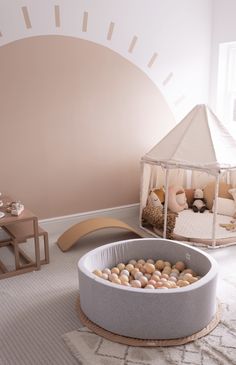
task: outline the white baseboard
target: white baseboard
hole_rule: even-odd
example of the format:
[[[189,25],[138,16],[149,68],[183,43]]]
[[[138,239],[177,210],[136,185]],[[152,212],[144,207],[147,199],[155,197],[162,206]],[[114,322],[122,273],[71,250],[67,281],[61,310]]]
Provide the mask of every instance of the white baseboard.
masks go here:
[[[73,225],[82,221],[85,220],[98,217],[109,217],[118,219],[123,220],[134,217],[139,215],[139,203],[117,207],[87,212],[80,213],[64,216],[46,219],[45,219],[39,221],[40,226],[46,230],[50,236],[58,238],[59,236]]]

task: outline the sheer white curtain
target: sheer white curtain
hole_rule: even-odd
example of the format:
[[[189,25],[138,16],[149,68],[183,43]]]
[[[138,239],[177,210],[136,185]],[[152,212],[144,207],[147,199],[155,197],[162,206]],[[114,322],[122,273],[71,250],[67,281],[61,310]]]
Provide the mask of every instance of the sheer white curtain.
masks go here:
[[[216,179],[216,177],[206,172],[197,170],[173,169],[169,169],[169,186],[172,185],[180,186],[184,188],[192,188],[194,189],[199,188],[204,189],[210,182],[214,182]],[[142,163],[142,172],[141,191],[140,198],[141,208],[144,208],[146,205],[148,196],[151,189],[165,187],[165,169],[158,165],[153,165],[146,163]],[[220,181],[232,184],[233,187],[236,187],[236,170],[232,171],[227,171],[221,174]]]
[[[234,188],[235,186],[236,188],[236,170],[233,170],[229,172],[229,178],[230,182]]]
[[[147,163],[143,163],[142,166],[141,195],[140,198],[141,208],[146,206],[148,196],[151,189],[156,188],[160,188],[165,186],[165,171],[166,171],[163,167],[156,165],[152,165]],[[186,170],[182,169],[169,169],[169,185],[186,186]]]
[[[216,177],[206,172],[202,171],[198,171],[194,170],[192,173],[191,183],[191,187],[195,189],[198,188],[202,188],[202,189],[208,184],[215,181]],[[231,184],[234,188],[236,185],[236,170],[231,170],[233,171],[227,170],[229,171],[222,172],[220,176],[220,182],[226,182],[224,183]]]

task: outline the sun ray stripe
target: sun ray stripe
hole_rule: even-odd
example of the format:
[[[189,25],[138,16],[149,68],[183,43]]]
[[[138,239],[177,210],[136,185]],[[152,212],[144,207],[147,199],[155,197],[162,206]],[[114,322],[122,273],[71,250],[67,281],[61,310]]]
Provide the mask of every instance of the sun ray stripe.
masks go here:
[[[88,24],[88,12],[84,12],[83,17],[82,31],[85,32],[87,32]]]
[[[20,9],[22,9],[23,16],[25,24],[25,25],[27,29],[32,28],[32,26],[29,15],[28,8],[25,6],[24,6]]]
[[[54,8],[55,21],[55,25],[56,27],[60,27],[61,26],[60,17],[60,7],[59,5],[55,5]]]
[[[154,53],[150,59],[148,63],[148,67],[151,68],[156,60],[158,55],[157,53]]]
[[[165,86],[170,82],[173,77],[173,73],[171,71],[168,76],[165,78],[163,82],[162,81],[163,86]]]
[[[108,32],[107,35],[107,40],[111,40],[113,34],[115,23],[113,22],[111,22],[109,26]]]
[[[128,52],[131,53],[132,53],[137,42],[138,38],[139,37],[135,36],[132,38],[132,40],[128,49]]]

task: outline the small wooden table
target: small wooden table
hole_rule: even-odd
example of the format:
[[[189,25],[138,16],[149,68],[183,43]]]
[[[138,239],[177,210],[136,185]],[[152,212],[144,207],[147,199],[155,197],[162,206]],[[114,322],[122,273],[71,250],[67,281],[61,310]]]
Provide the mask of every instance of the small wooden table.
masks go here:
[[[39,238],[39,234],[38,217],[28,209],[24,209],[24,211],[18,216],[13,216],[9,213],[7,213],[4,205],[0,210],[5,213],[4,217],[0,218],[0,226],[4,231],[8,233],[10,239],[5,239],[0,242],[0,247],[8,246],[12,247],[14,252],[15,266],[15,270],[9,271],[0,259],[0,271],[3,273],[0,273],[0,279],[1,279],[32,271],[39,270],[41,266],[40,257]],[[8,231],[8,227],[25,224],[25,222],[29,222],[32,228],[31,230],[33,233],[31,237],[34,239],[34,243],[35,259],[33,260],[26,255],[19,247],[19,243],[16,238],[11,234],[10,229]],[[27,261],[27,264],[22,265],[20,262],[20,255]]]

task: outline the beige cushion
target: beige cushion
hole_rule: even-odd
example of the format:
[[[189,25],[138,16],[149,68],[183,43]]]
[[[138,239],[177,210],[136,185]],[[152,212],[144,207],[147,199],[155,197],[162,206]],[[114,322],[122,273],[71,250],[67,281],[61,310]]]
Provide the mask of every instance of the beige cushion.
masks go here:
[[[213,201],[215,198],[215,182],[210,182],[204,189],[204,197],[206,200],[207,207],[210,211],[211,210],[213,205]],[[227,184],[223,182],[220,182],[219,187],[219,192],[218,196],[222,198],[229,199],[233,200],[233,199],[232,195],[227,191],[232,188],[232,186],[231,184]]]
[[[233,198],[236,204],[236,188],[231,188],[233,189],[229,189],[229,192]]]
[[[236,211],[236,205],[234,200],[230,199],[222,198],[218,197],[217,200],[218,204],[217,209],[217,213],[223,215],[225,215],[233,217]],[[215,202],[213,204],[212,210],[214,213]]]
[[[188,206],[191,207],[194,199],[194,193],[195,189],[191,188],[192,189],[188,188],[190,189],[185,189],[185,193],[187,200]]]

